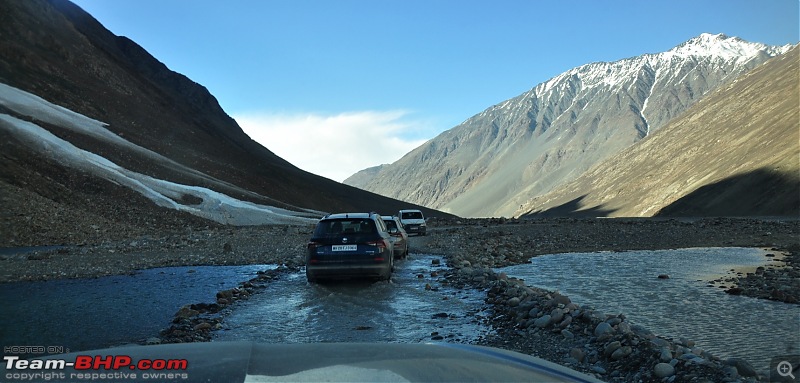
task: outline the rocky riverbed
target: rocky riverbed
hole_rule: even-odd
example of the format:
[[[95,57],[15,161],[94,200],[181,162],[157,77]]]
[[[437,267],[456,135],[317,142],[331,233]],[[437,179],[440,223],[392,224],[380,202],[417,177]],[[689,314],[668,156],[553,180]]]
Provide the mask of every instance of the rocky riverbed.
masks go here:
[[[745,360],[722,360],[696,347],[691,339],[660,339],[645,329],[630,324],[623,313],[608,314],[572,301],[567,296],[525,285],[522,281],[494,272],[493,268],[522,263],[539,254],[602,251],[645,250],[697,247],[759,247],[785,252],[783,267],[745,272],[733,279],[726,280],[730,293],[793,302],[799,298],[797,266],[800,237],[799,221],[714,218],[693,220],[613,219],[556,219],[525,221],[499,219],[430,221],[429,236],[412,238],[412,251],[444,255],[451,268],[441,281],[457,287],[483,290],[494,311],[490,323],[498,331],[483,344],[524,352],[592,374],[606,381],[753,381],[764,378]],[[207,341],[211,331],[220,326],[219,312],[234,302],[269,286],[269,281],[285,271],[297,271],[302,266],[304,247],[312,226],[275,226],[271,227],[210,227],[158,232],[126,239],[0,256],[0,281],[86,277],[124,273],[143,268],[180,265],[283,264],[280,268],[243,283],[239,288],[219,292],[216,302],[189,304],[176,314],[174,325],[148,342]]]
[[[454,270],[447,277],[450,283],[487,290],[487,301],[495,307],[491,323],[498,330],[496,336],[486,340],[484,344],[518,351],[540,357],[592,374],[606,381],[683,381],[690,382],[756,381],[767,379],[763,371],[757,371],[747,360],[733,359],[723,360],[699,348],[689,339],[663,339],[627,321],[624,313],[610,314],[572,301],[567,296],[525,285],[523,281],[493,272],[492,268],[527,262],[533,256],[549,253],[610,250],[647,250],[698,247],[727,247],[734,246],[767,248],[785,253],[782,267],[756,270],[723,280],[730,286],[728,293],[782,301],[796,304],[800,295],[800,279],[798,275],[798,221],[785,222],[729,219],[713,219],[692,221],[592,220],[561,219],[530,222],[491,220],[473,222],[470,226],[456,225],[435,232],[421,244],[427,252],[445,253]]]

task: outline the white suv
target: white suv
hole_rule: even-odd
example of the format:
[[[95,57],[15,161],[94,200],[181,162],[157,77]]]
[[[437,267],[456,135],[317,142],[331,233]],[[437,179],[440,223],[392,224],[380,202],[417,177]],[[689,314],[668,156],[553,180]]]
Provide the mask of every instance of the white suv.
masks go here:
[[[426,222],[423,213],[419,210],[399,210],[398,216],[405,230],[409,235],[415,233],[419,235],[426,235]]]

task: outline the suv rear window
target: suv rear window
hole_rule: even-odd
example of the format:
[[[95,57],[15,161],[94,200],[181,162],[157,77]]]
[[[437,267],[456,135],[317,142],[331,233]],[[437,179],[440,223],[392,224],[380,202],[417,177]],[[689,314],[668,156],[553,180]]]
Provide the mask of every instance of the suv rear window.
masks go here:
[[[376,232],[374,220],[368,219],[332,219],[330,220],[323,220],[319,222],[314,232],[314,237],[326,237],[344,234],[370,234]]]
[[[421,212],[403,212],[402,214],[402,218],[405,219],[423,219],[423,216]]]

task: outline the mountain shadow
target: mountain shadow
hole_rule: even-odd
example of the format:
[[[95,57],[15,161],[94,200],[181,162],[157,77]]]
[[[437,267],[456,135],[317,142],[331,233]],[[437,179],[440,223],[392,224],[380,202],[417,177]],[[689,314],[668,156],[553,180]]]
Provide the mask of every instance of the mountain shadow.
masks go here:
[[[546,210],[532,212],[519,217],[524,219],[537,218],[566,217],[580,218],[593,217],[605,217],[609,216],[617,210],[615,209],[603,209],[602,206],[597,206],[586,208],[583,202],[587,195],[583,195],[561,205],[550,208]]]
[[[762,168],[752,172],[727,178],[721,181],[701,187],[660,210],[655,216],[789,216],[800,217],[800,175],[782,173]]]

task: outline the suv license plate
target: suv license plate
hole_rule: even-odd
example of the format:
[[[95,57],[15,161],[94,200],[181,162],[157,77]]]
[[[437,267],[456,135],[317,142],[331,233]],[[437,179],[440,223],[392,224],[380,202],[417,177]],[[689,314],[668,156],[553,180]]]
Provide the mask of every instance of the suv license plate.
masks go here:
[[[353,251],[357,250],[357,245],[332,245],[332,251]]]

